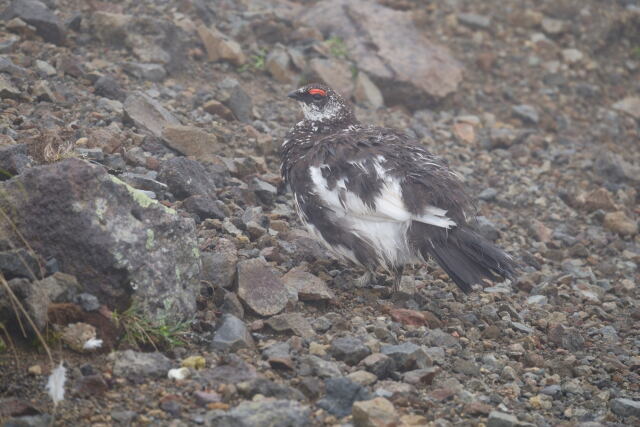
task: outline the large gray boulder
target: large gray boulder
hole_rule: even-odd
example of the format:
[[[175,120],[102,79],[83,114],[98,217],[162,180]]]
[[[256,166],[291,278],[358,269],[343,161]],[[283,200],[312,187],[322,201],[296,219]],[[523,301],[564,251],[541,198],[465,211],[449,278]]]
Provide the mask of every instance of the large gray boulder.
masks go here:
[[[394,10],[371,1],[363,0],[330,0],[316,3],[313,7],[307,8],[298,19],[302,24],[319,29],[325,37],[334,36],[340,37],[345,43],[349,57],[357,66],[359,70],[364,71],[381,90],[388,105],[401,104],[413,109],[422,108],[440,100],[456,90],[462,78],[462,65],[453,57],[448,49],[429,40],[424,32],[416,26],[411,13]]]
[[[61,271],[74,275],[86,289],[112,308],[123,310],[134,301],[150,317],[166,316],[170,319],[184,318],[194,313],[200,267],[200,259],[193,220],[184,218],[109,174],[102,167],[77,159],[69,159],[58,163],[32,168],[13,179],[0,183],[0,209],[7,213],[15,226],[34,250],[44,258],[54,257],[59,261]],[[0,237],[20,241],[13,233],[13,226],[2,218],[0,222]]]

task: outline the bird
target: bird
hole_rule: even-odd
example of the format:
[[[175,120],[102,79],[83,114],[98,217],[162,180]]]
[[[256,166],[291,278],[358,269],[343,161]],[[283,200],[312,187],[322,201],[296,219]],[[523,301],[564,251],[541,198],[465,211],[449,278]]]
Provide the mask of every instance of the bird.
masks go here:
[[[285,185],[290,188],[297,215],[312,235],[324,243],[333,254],[364,269],[364,273],[356,282],[357,287],[369,284],[380,268],[393,277],[393,292],[398,292],[405,265],[425,263],[431,257],[464,293],[469,293],[474,285],[490,281],[515,279],[518,264],[514,258],[473,230],[467,220],[472,204],[459,175],[450,168],[447,161],[431,153],[407,133],[397,129],[363,124],[357,120],[352,108],[340,94],[325,84],[312,83],[290,92],[288,96],[299,103],[305,117],[288,131],[280,148],[281,172]]]

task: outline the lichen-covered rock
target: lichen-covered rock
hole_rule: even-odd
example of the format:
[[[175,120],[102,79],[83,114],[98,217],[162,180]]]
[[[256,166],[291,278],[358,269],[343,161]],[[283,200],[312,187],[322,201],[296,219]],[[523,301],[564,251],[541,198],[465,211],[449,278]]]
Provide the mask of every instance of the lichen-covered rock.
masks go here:
[[[7,212],[12,222],[37,253],[46,258],[57,258],[61,271],[75,275],[88,292],[94,294],[111,308],[126,309],[135,298],[139,308],[152,317],[164,315],[170,318],[182,318],[194,313],[200,267],[200,259],[193,220],[179,217],[176,213],[110,175],[101,167],[76,159],[70,159],[55,164],[32,168],[15,178],[0,184],[0,208]],[[0,234],[11,238],[13,225],[3,220],[0,224]]]

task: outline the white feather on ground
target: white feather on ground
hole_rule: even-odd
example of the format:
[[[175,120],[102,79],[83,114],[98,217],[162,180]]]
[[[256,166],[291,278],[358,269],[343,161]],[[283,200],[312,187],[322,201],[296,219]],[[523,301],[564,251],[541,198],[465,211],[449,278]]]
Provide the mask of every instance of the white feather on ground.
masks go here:
[[[64,393],[65,395],[64,385],[66,381],[66,369],[63,365],[63,362],[60,362],[59,366],[54,369],[49,377],[46,385],[46,389],[54,404],[55,407],[60,401],[64,400]]]
[[[83,349],[86,350],[93,350],[97,349],[101,347],[103,343],[103,340],[94,338],[90,338],[90,339],[86,341],[83,345]]]

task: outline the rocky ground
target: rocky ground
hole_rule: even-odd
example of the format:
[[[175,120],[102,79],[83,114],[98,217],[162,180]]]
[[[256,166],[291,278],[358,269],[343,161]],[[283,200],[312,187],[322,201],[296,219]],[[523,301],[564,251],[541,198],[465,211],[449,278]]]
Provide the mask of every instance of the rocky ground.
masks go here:
[[[433,3],[408,0],[351,1],[221,0],[152,1],[12,0],[0,4],[0,202],[1,226],[0,271],[34,323],[30,325],[4,287],[0,288],[0,417],[10,425],[49,425],[55,412],[55,425],[171,425],[252,426],[347,425],[361,426],[474,425],[502,426],[633,425],[640,423],[640,236],[640,4],[635,0],[451,0]],[[300,118],[285,93],[312,79],[326,81],[354,101],[360,120],[406,129],[460,172],[477,201],[476,228],[517,257],[523,267],[518,281],[492,284],[463,296],[441,270],[432,264],[408,270],[399,295],[388,296],[389,279],[381,276],[376,286],[358,290],[353,281],[361,272],[336,261],[301,229],[278,173],[277,149],[287,129]],[[56,363],[63,359],[68,370],[65,399],[54,408],[43,387],[53,367],[32,330],[41,330]],[[84,348],[90,337],[103,340],[99,349]]]

